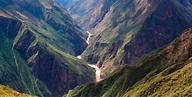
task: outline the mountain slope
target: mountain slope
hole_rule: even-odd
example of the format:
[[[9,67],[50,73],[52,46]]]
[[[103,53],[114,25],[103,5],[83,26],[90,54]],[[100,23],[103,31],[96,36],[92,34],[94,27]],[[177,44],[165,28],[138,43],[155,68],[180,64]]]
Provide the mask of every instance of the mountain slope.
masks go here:
[[[110,8],[110,9],[101,22],[96,26],[92,32],[93,33],[92,37],[92,41],[88,47],[82,55],[82,58],[100,67],[104,73],[105,76],[116,68],[122,65],[127,64],[129,65],[134,63],[137,59],[153,50],[163,46],[169,43],[179,36],[180,36],[184,29],[186,29],[192,25],[192,12],[191,5],[192,7],[191,1],[187,0],[181,2],[180,0],[169,1],[165,0],[152,0],[154,1],[148,0],[119,0],[114,3]]]
[[[122,96],[125,97],[133,96],[135,97],[146,96],[150,96],[154,97],[159,96],[175,96],[179,97],[183,96],[184,97],[188,97],[192,96],[192,91],[191,93],[192,87],[191,85],[192,81],[191,74],[192,66],[192,62],[188,63],[187,62],[186,66],[179,70],[178,70],[171,74],[168,75],[164,75],[169,72],[170,72],[172,68],[177,68],[178,65],[174,65],[174,66],[167,69],[156,76],[156,77],[151,79],[150,81],[143,85],[141,85],[134,89],[129,91],[124,95]]]
[[[6,86],[0,85],[0,96],[3,97],[35,97],[37,96],[32,96],[25,94],[20,93]]]
[[[81,27],[87,30],[91,30],[95,28],[97,25],[98,24],[102,21],[105,16],[110,9],[110,8],[116,0],[55,0],[59,3],[65,8],[66,8],[68,12],[69,10],[70,15],[74,18]]]
[[[191,74],[190,72],[192,68],[191,69],[192,57],[192,28],[186,30],[180,37],[166,46],[150,53],[150,54],[142,58],[136,63],[132,66],[127,65],[117,69],[107,78],[104,80],[98,83],[90,83],[84,86],[77,87],[66,95],[66,97],[92,97],[90,96],[99,97],[115,97],[126,96],[124,97],[131,96],[163,96],[167,95],[184,96],[190,96],[191,94],[191,82],[192,84],[191,78]],[[187,91],[183,92],[181,92],[185,90]]]
[[[0,1],[0,39],[1,37],[0,46],[0,60],[1,64],[0,73],[0,83],[9,86],[17,91],[39,96],[55,96],[59,97],[68,92],[68,90],[73,88],[77,85],[81,85],[93,80],[94,76],[94,72],[91,68],[87,66],[87,63],[78,59],[74,57],[82,53],[82,51],[86,48],[87,44],[85,39],[88,35],[78,26],[75,23],[66,11],[53,0],[32,0],[28,1],[24,0],[8,0],[4,1]]]

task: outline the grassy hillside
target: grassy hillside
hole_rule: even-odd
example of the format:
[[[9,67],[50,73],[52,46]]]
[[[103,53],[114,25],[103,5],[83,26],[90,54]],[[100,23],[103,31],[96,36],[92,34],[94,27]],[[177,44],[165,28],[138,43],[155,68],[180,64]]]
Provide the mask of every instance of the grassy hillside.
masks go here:
[[[35,76],[31,74],[30,69],[28,66],[27,62],[20,56],[17,51],[13,49],[13,39],[9,39],[2,31],[0,36],[1,40],[0,45],[1,43],[0,50],[0,67],[1,65],[0,71],[1,77],[0,75],[0,80],[1,84],[8,85],[13,88],[19,91],[24,92],[30,94],[38,94],[39,96],[45,94],[50,93],[50,92],[47,88],[38,78],[34,77]]]
[[[188,18],[192,16],[191,2],[186,4],[187,5],[182,4],[179,0],[172,1],[162,0],[155,0],[151,1],[145,0],[134,0],[130,1],[124,0],[119,0],[114,3],[110,8],[109,12],[105,16],[102,21],[98,24],[92,32],[93,34],[92,38],[92,42],[82,55],[84,56],[83,58],[88,61],[96,64],[101,67],[102,71],[107,74],[114,70],[116,68],[122,65],[126,64],[130,65],[132,64],[143,55],[148,53],[171,42],[179,36],[180,36],[183,31],[192,25],[192,18]],[[187,0],[183,2],[188,2]]]
[[[32,96],[25,94],[20,93],[6,86],[0,85],[0,96],[3,97],[35,97],[37,96]]]
[[[173,96],[178,97],[188,97],[192,96],[192,76],[191,72],[192,68],[192,60],[190,60],[190,62],[184,65],[187,65],[182,68],[182,69],[177,70],[170,74],[168,73],[172,72],[173,69],[178,68],[179,65],[182,65],[180,64],[176,64],[168,68],[161,72],[157,75],[153,77],[148,81],[144,84],[140,85],[132,90],[128,91],[123,97],[135,97],[148,96],[152,97],[163,96],[169,96],[169,97]]]
[[[4,1],[0,1],[0,39],[1,37],[0,46],[0,83],[4,85],[8,85],[12,88],[20,92],[40,96],[54,96],[59,97],[66,93],[69,89],[73,89],[75,86],[84,84],[88,82],[93,81],[94,77],[94,73],[92,68],[88,67],[86,62],[78,59],[74,56],[81,54],[83,50],[87,47],[86,38],[87,36],[83,30],[74,22],[65,9],[52,0],[32,0],[28,1],[24,0],[12,0],[12,2]]]
[[[142,56],[156,49],[168,44],[182,34],[183,30],[184,30],[192,26],[192,4],[191,0],[168,0],[121,0],[93,0],[89,1],[85,0],[66,0],[63,3],[62,0],[56,0],[65,6],[70,12],[77,20],[79,25],[89,29],[92,34],[90,45],[88,47],[82,55],[82,58],[100,67],[105,76],[109,74],[118,67],[126,64],[130,65],[134,63],[138,59]]]
[[[192,29],[187,29],[181,36],[171,43],[164,47],[150,53],[150,54],[143,57],[136,63],[132,66],[128,66],[128,65],[122,67],[115,70],[109,77],[102,81],[97,83],[91,83],[87,84],[84,86],[77,87],[66,95],[68,97],[76,97],[74,96],[83,97],[92,97],[90,96],[99,97],[115,97],[126,96],[124,97],[131,96],[137,97],[144,96],[150,96],[154,97],[159,96],[174,96],[172,95],[179,96],[190,96],[191,94],[191,76],[190,72],[192,68],[191,69],[192,57]]]

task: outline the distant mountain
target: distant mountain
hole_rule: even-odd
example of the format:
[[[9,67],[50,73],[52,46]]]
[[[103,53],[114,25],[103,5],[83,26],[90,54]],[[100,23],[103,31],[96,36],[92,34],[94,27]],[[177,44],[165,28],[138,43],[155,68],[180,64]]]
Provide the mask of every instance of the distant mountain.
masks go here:
[[[89,61],[90,63],[97,64],[102,70],[105,74],[104,75],[108,74],[116,68],[122,65],[126,64],[130,65],[134,63],[137,59],[153,50],[163,46],[169,43],[182,34],[183,30],[188,28],[192,26],[192,0],[113,0],[110,3],[105,0],[91,0],[90,3],[86,3],[86,0],[71,0],[68,2],[66,2],[70,0],[64,0],[66,1],[63,5],[69,10],[71,15],[75,15],[77,14],[79,18],[77,20],[79,25],[86,28],[84,24],[90,25],[91,22],[85,19],[94,18],[89,20],[97,20],[96,25],[91,29],[92,37],[92,41],[89,47],[85,51],[82,55],[82,59]],[[98,13],[100,13],[102,17],[97,17]],[[78,21],[86,21],[83,24]],[[72,9],[80,9],[75,11]],[[80,10],[85,8],[87,10]],[[103,7],[99,7],[100,4]],[[90,16],[94,14],[96,16]],[[93,4],[94,6],[88,5]],[[83,13],[82,15],[78,13]]]
[[[23,93],[27,93],[32,95],[43,96],[48,96],[59,97],[67,93],[69,89],[73,89],[75,86],[84,84],[88,82],[93,81],[94,77],[94,73],[92,69],[88,67],[86,62],[79,60],[75,57],[83,52],[87,46],[86,39],[88,34],[83,30],[74,22],[65,9],[64,9],[53,0],[1,0],[0,3],[0,53],[0,84],[7,85],[16,90]]]
[[[67,9],[68,12],[69,10],[70,15],[76,20],[78,24],[86,30],[90,30],[94,29],[97,25],[98,24],[102,21],[105,16],[110,9],[110,8],[112,5],[116,0],[55,0],[58,2],[62,5],[63,5],[63,7]]]
[[[141,58],[138,62],[131,66],[129,65],[124,66],[115,70],[109,77],[102,81],[97,83],[91,83],[87,84],[84,86],[79,86],[74,89],[67,94],[66,97],[146,97],[150,96],[154,97],[159,96],[163,97],[167,96],[168,97],[172,96],[185,97],[191,97],[192,83],[192,72],[191,74],[192,66],[192,28],[190,28],[185,31],[181,36],[169,44]]]

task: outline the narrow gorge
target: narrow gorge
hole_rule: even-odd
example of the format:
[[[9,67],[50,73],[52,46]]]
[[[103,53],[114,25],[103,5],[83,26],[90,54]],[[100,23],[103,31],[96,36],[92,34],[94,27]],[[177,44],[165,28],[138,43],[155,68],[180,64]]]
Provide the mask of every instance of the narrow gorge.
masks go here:
[[[100,68],[96,67],[98,66],[94,64],[86,64],[89,66],[95,69],[95,81],[98,82],[102,80],[104,79],[101,79],[101,72]],[[88,31],[87,30],[88,36],[86,42],[89,46],[89,42],[92,34]],[[75,58],[81,59],[81,55],[79,55]]]
[[[0,97],[72,97],[160,97],[192,97],[192,19],[192,0],[0,0]]]

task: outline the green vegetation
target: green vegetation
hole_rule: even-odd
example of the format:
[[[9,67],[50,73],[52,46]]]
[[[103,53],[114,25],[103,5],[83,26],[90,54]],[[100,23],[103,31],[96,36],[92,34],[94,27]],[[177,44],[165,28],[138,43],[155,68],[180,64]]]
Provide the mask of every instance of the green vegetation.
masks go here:
[[[21,91],[27,93],[37,95],[41,95],[42,97],[43,93],[42,92],[46,93],[50,93],[44,84],[36,78],[30,73],[30,69],[27,64],[26,61],[21,58],[20,54],[19,54],[14,50],[12,49],[13,45],[13,40],[8,38],[5,34],[4,36],[4,32],[0,32],[3,34],[0,34],[1,41],[0,42],[0,64],[1,62],[0,67],[1,65],[0,71],[1,77],[0,75],[1,83],[2,84],[8,85],[11,87],[19,91]],[[41,90],[41,88],[44,88],[44,90]]]
[[[98,2],[92,6],[90,5],[96,1],[92,0],[90,2],[87,6],[83,6],[83,4],[88,2],[88,0],[81,0],[78,2],[67,0],[64,3],[64,7],[69,8],[71,14],[76,18],[78,18],[78,23],[84,27],[89,29],[93,35],[90,46],[83,52],[82,57],[88,61],[100,65],[103,72],[107,74],[112,72],[115,69],[125,64],[130,65],[134,63],[137,59],[146,54],[158,48],[168,44],[181,34],[183,30],[191,26],[192,26],[192,20],[191,15],[192,11],[190,7],[191,5],[189,1],[173,0],[175,1],[161,0],[154,0],[150,1],[144,0],[134,0],[130,1],[126,0],[105,0],[101,3],[102,2]],[[82,9],[86,9],[85,14],[80,14],[74,9],[78,9],[81,12]],[[95,26],[92,30],[89,25],[95,20],[96,20]],[[75,2],[76,6],[71,5]],[[103,15],[97,15],[101,13]],[[92,21],[89,21],[90,17]],[[105,44],[104,46],[100,44]],[[61,2],[60,0],[56,1]],[[92,13],[91,15],[88,13]],[[74,16],[79,15],[76,17]]]
[[[0,97],[38,97],[36,96],[32,96],[25,94],[20,93],[12,89],[7,86],[0,85]]]
[[[87,84],[84,86],[78,87],[71,91],[65,96],[70,97],[74,97],[77,95],[80,97],[121,97],[121,96],[128,97],[144,97],[149,96],[153,97],[160,96],[185,96],[190,97],[191,95],[192,73],[191,75],[192,65],[191,52],[192,46],[192,28],[187,30],[181,35],[181,36],[174,41],[168,45],[164,47],[152,52],[149,54],[144,56],[136,63],[132,66],[127,65],[119,68],[114,71],[111,75],[104,80],[100,82],[96,83],[91,83]]]
[[[1,6],[9,3],[6,1],[0,1],[0,61],[0,84],[7,85],[16,90],[20,92],[25,93],[32,95],[36,95],[41,97],[46,96],[60,96],[66,93],[69,89],[73,89],[75,86],[84,84],[88,82],[93,81],[94,77],[94,73],[92,68],[88,67],[86,62],[85,62],[74,57],[80,54],[85,49],[87,45],[85,39],[86,35],[84,30],[83,30],[74,22],[65,9],[64,9],[56,3],[52,2],[49,0],[35,0],[25,1],[13,0],[9,6]]]
[[[173,70],[173,66],[179,66],[177,65],[173,65],[171,69],[171,67],[166,69],[157,75],[155,77],[144,84],[142,85],[140,85],[132,90],[128,91],[124,96],[125,97],[139,97],[143,96],[152,97],[166,96],[171,97],[169,96],[178,97],[188,97],[192,96],[192,76],[191,72],[192,68],[192,63],[187,63],[186,66],[181,69],[174,72],[170,74],[166,74],[166,75],[163,73],[170,72],[172,68]],[[179,65],[181,65],[180,63]]]

